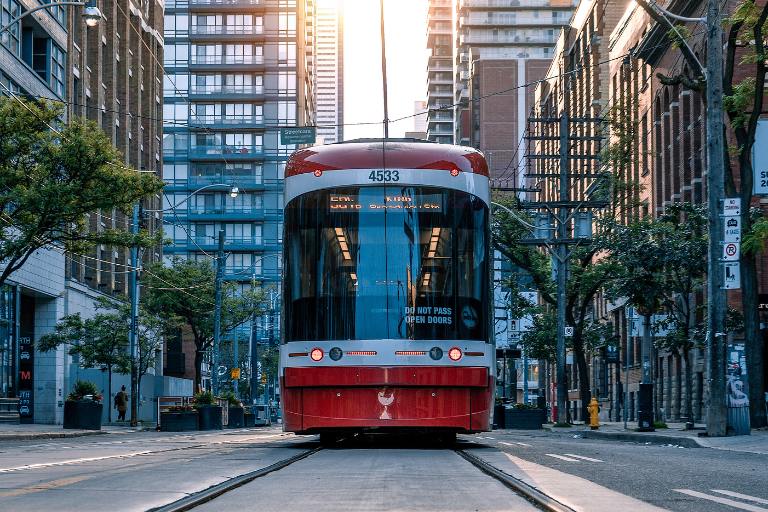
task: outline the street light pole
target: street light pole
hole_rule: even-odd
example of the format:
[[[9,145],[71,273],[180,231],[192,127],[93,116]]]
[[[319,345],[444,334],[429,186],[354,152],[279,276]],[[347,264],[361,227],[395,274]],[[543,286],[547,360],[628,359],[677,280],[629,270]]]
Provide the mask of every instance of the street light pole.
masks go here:
[[[221,312],[222,292],[221,287],[224,259],[224,247],[225,235],[224,230],[219,230],[218,235],[218,248],[216,260],[215,291],[214,331],[213,336],[213,345],[212,368],[211,372],[212,386],[214,395],[218,395],[218,374],[221,326]]]
[[[722,107],[723,93],[722,87],[723,81],[723,41],[719,0],[707,0],[707,49],[706,92],[707,96],[706,127],[708,171],[707,177],[709,244],[707,290],[708,301],[707,336],[709,399],[707,411],[707,430],[709,436],[725,436],[727,431],[727,419],[725,401],[725,330],[726,298],[725,293],[721,286],[723,282],[723,267],[720,261],[722,254],[723,226],[720,214],[724,197],[724,170],[723,111]],[[748,208],[749,204],[741,207]]]
[[[131,365],[131,393],[130,397],[131,407],[131,411],[130,422],[131,426],[137,426],[138,422],[138,406],[140,390],[138,388],[138,370],[137,366],[138,348],[138,313],[139,297],[138,274],[139,259],[138,254],[138,248],[134,240],[131,250],[130,297],[131,301],[130,306],[130,334],[129,338]],[[135,236],[139,231],[139,204],[137,201],[133,206],[131,233]]]
[[[86,22],[87,26],[92,27],[96,26],[102,17],[101,11],[97,8],[93,2],[73,1],[61,1],[57,2],[51,2],[40,5],[27,10],[15,18],[10,20],[5,26],[0,27],[0,35],[9,30],[17,23],[27,16],[39,10],[60,6],[81,6],[85,8],[82,15]]]

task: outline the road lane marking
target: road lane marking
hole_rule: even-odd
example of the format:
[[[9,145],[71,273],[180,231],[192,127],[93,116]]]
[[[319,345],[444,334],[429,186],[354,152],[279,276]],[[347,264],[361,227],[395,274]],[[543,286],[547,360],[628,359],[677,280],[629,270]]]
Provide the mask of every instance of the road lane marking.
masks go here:
[[[508,443],[510,442],[499,441],[498,445],[499,444],[515,447],[521,446],[524,447],[531,447],[531,445],[529,444],[524,443],[520,442]]]
[[[79,476],[64,478],[30,486],[6,491],[0,491],[0,497],[15,497],[37,492],[63,487],[89,479],[92,476],[89,475],[85,476]]]
[[[605,461],[598,459],[579,455],[568,453],[563,454],[570,457],[575,457],[575,458],[584,460],[592,462],[596,462],[601,463]]]
[[[673,491],[699,498],[711,501],[743,510],[751,512],[768,512],[768,509],[729,499],[716,496],[708,495],[708,494],[688,489],[673,489]]]
[[[577,459],[572,458],[556,454],[547,453],[545,455],[558,459],[571,462],[579,462],[579,460]]]
[[[46,468],[73,464],[113,459],[129,458],[159,452],[147,450],[145,451],[115,455],[74,459],[47,463],[30,464],[16,467],[6,468],[0,468],[0,473],[7,473],[24,470]]]
[[[768,499],[765,499],[744,494],[727,490],[711,489],[711,491],[717,493],[745,500],[763,504],[768,504]]]

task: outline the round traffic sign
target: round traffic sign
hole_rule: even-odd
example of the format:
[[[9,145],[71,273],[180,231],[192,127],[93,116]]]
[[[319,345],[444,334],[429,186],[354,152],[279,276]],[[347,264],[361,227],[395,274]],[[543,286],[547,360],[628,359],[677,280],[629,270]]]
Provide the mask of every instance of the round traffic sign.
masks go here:
[[[732,243],[728,243],[725,247],[725,254],[728,256],[732,256],[736,255],[737,251],[737,247],[736,244]]]

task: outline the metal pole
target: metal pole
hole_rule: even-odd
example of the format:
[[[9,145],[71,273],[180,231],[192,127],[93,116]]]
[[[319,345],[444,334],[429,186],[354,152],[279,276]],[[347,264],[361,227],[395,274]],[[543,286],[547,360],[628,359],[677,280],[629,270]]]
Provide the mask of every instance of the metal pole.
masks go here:
[[[567,423],[567,417],[566,402],[567,398],[566,367],[565,329],[566,315],[566,283],[567,261],[566,246],[563,242],[567,235],[565,222],[567,217],[567,208],[558,208],[558,238],[556,247],[557,289],[557,341],[556,356],[557,366],[556,370],[557,388],[557,423]],[[560,178],[559,197],[560,201],[568,201],[568,176],[569,172],[568,145],[569,138],[568,133],[569,125],[567,113],[563,112],[560,118]]]
[[[528,404],[529,387],[528,383],[529,375],[529,366],[528,357],[524,348],[522,352],[523,360],[523,403]]]
[[[131,392],[130,399],[131,411],[130,422],[131,426],[137,426],[138,422],[138,405],[139,399],[137,359],[138,355],[138,311],[139,297],[138,274],[139,259],[138,256],[138,248],[134,243],[131,248],[131,262],[130,283],[131,296],[130,313],[131,317],[130,322],[130,333],[129,337],[131,364]],[[133,206],[131,230],[132,235],[138,234],[139,228],[139,204],[137,201]],[[108,403],[110,410],[111,412],[111,403]]]
[[[707,337],[709,400],[707,415],[707,430],[709,436],[726,436],[727,417],[725,403],[725,330],[726,296],[721,287],[723,280],[723,268],[721,264],[723,232],[720,215],[724,196],[724,157],[722,92],[723,74],[722,66],[723,48],[720,6],[718,0],[708,0],[707,17],[707,52],[706,87],[707,99],[706,125],[708,172],[707,176],[709,244],[707,295],[708,301],[708,329]],[[748,208],[749,204],[741,207]]]
[[[389,134],[389,130],[388,103],[387,82],[386,48],[385,43],[385,30],[384,7],[384,0],[380,0],[380,28],[381,50],[382,83],[383,87],[384,130],[384,138],[387,139]]]
[[[215,291],[214,331],[213,346],[212,369],[211,373],[212,385],[214,395],[218,395],[218,374],[221,327],[221,307],[222,297],[221,286],[224,255],[224,231],[219,229],[218,238],[218,248],[216,260]]]
[[[250,343],[251,370],[250,379],[250,396],[251,404],[255,404],[258,393],[257,392],[259,383],[258,376],[258,341],[256,329],[256,316],[254,312],[251,316]],[[255,273],[252,276],[252,289],[255,289]]]

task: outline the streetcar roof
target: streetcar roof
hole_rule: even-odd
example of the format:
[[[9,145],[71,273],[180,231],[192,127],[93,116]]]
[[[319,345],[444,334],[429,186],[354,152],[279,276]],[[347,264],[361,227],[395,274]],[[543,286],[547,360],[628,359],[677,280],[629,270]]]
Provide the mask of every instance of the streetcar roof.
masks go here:
[[[347,169],[409,169],[456,170],[485,176],[489,176],[487,163],[483,155],[478,150],[469,147],[434,143],[417,139],[360,139],[347,142],[317,146],[301,149],[293,153],[287,163],[285,175],[287,177],[318,171],[327,171]]]

